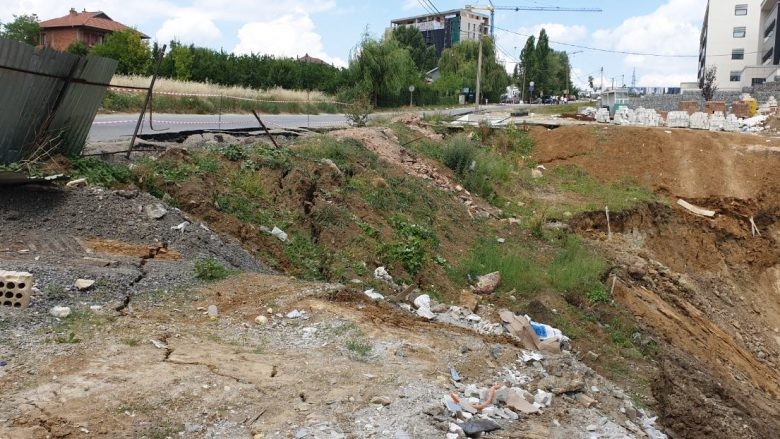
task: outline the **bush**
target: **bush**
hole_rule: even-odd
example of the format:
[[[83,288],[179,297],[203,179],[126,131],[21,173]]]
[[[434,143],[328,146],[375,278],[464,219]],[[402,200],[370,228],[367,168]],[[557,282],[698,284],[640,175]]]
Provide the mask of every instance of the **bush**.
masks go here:
[[[247,155],[246,152],[240,145],[230,144],[223,148],[222,153],[225,158],[229,160],[234,162],[246,159]]]
[[[443,160],[444,164],[460,176],[464,176],[471,167],[475,160],[477,153],[477,147],[475,143],[464,136],[460,135],[452,138],[448,141],[443,153]]]
[[[94,157],[81,157],[72,159],[71,163],[74,176],[79,177],[86,178],[90,184],[106,187],[111,187],[118,184],[128,183],[132,179],[132,174],[128,167],[123,165],[111,164]]]
[[[219,280],[228,277],[232,272],[226,268],[220,262],[213,258],[207,258],[196,262],[195,265],[195,275],[197,279],[208,281]]]

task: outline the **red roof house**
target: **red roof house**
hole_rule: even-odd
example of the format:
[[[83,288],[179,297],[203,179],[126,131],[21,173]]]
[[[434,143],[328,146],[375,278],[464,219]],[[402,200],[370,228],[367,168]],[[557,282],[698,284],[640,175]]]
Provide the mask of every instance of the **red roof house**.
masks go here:
[[[132,28],[113,20],[107,15],[101,11],[93,12],[78,12],[71,7],[69,14],[65,16],[44,21],[40,23],[41,33],[39,41],[41,45],[64,51],[74,42],[79,41],[83,42],[87,47],[91,47],[102,42],[104,36],[113,32]],[[142,39],[149,39],[147,35],[139,32]]]

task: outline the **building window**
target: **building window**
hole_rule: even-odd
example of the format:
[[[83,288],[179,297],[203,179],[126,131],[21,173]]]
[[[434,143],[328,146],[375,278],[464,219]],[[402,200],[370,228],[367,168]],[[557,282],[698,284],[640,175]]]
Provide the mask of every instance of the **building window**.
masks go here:
[[[766,63],[767,61],[768,60],[772,58],[773,54],[774,48],[770,48],[763,56],[762,59],[762,63]]]
[[[744,58],[744,49],[733,49],[732,52],[731,59],[734,60],[743,60]]]
[[[753,86],[765,83],[765,78],[752,78],[751,83],[752,87]]]
[[[735,6],[735,15],[738,16],[743,16],[747,15],[748,11],[748,5],[746,4],[739,4]]]
[[[736,38],[745,38],[746,34],[746,27],[734,27],[733,30],[733,37]]]
[[[765,30],[764,34],[764,38],[769,38],[767,37],[771,36],[774,31],[776,22],[776,20],[773,20],[767,27]]]
[[[731,71],[730,74],[730,81],[733,82],[740,82],[741,80],[741,72],[739,71]]]

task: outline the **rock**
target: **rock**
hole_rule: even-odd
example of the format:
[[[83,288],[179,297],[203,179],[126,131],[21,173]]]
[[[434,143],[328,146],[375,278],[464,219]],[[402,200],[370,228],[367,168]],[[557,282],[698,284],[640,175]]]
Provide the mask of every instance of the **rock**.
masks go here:
[[[162,204],[158,203],[154,203],[152,204],[148,204],[144,206],[144,211],[149,218],[157,220],[163,218],[167,214],[167,210]]]
[[[430,308],[432,312],[437,313],[443,313],[448,311],[449,310],[449,306],[445,304],[440,303],[436,303],[438,304],[435,304]]]
[[[534,404],[545,407],[549,407],[552,402],[553,394],[537,388],[537,392],[534,398]]]
[[[101,267],[107,267],[117,262],[112,260],[111,260],[92,257],[84,257],[83,256],[82,261],[90,265]]]
[[[531,172],[531,177],[535,179],[542,178],[543,176],[543,174],[541,170],[537,169],[532,169]]]
[[[452,422],[450,422],[448,427],[449,432],[454,433],[459,433],[463,431],[461,427],[457,424]]]
[[[364,290],[364,294],[373,300],[383,300],[384,298],[385,297],[381,294],[374,291],[374,289],[370,289],[365,291]]]
[[[115,192],[115,193],[120,196],[127,199],[131,199],[137,197],[139,192],[136,190],[119,190]]]
[[[494,395],[494,400],[499,403],[506,403],[507,398],[509,394],[509,388],[503,386],[497,390]]]
[[[463,399],[461,401],[461,406],[463,411],[468,413],[475,414],[479,411],[477,409],[473,407],[473,405],[470,401]]]
[[[78,188],[85,187],[87,186],[87,182],[86,178],[80,178],[78,179],[72,180],[67,183],[66,182],[66,187],[71,188]]]
[[[445,406],[449,412],[453,413],[457,413],[461,411],[461,405],[454,401],[454,399],[449,395],[445,395],[442,400]]]
[[[478,277],[477,284],[474,289],[474,292],[478,294],[489,294],[493,292],[499,286],[501,281],[501,277],[500,272],[494,272]]]
[[[597,360],[599,357],[600,356],[596,353],[591,351],[588,351],[587,353],[593,360]]]
[[[293,319],[300,318],[302,315],[301,311],[295,309],[286,314],[286,317],[289,319]]]
[[[215,319],[219,316],[219,314],[217,306],[212,304],[213,305],[209,305],[207,309],[207,313],[210,318]]]
[[[74,287],[80,291],[84,291],[89,289],[90,288],[95,284],[95,280],[83,279],[77,279],[74,283]]]
[[[447,439],[457,439],[460,437],[459,434],[455,433],[447,433],[445,437]]]
[[[628,268],[628,272],[630,276],[636,279],[642,279],[647,273],[647,268],[645,264],[639,261],[637,261]]]
[[[413,302],[416,308],[420,308],[425,307],[430,308],[430,304],[431,300],[429,295],[425,294],[423,294],[415,298]]]
[[[550,390],[555,394],[559,394],[571,392],[578,392],[583,390],[584,386],[584,382],[580,376],[563,377],[547,376],[538,382],[538,387]]]
[[[493,421],[488,419],[472,419],[460,425],[464,433],[469,437],[474,437],[482,433],[489,432],[501,429],[500,425]]]
[[[596,431],[598,427],[594,424],[591,424],[586,427],[587,431],[592,431],[590,432]]]
[[[301,439],[305,438],[309,436],[309,431],[305,428],[301,428],[296,431],[294,436],[295,438],[296,439]]]
[[[576,395],[576,400],[583,406],[587,408],[593,407],[597,402],[596,400],[583,393],[580,393]]]
[[[418,309],[417,308],[416,314],[417,312],[417,315],[426,319],[430,320],[435,318],[435,314],[429,309],[431,308],[423,307]]]
[[[539,413],[539,408],[533,405],[533,404],[526,400],[521,389],[517,388],[511,388],[508,393],[506,401],[506,405],[513,410],[528,414],[535,413]]]
[[[58,306],[54,306],[49,310],[49,314],[55,317],[60,318],[64,318],[68,317],[71,313],[71,309],[68,307]]]
[[[459,302],[461,306],[467,309],[473,313],[475,312],[478,306],[479,296],[467,290],[463,290],[460,294]]]
[[[370,401],[371,404],[376,404],[384,406],[386,406],[390,405],[392,401],[388,398],[383,396],[374,396]]]
[[[254,320],[256,324],[263,326],[267,324],[268,323],[268,319],[267,317],[263,315],[259,315]]]

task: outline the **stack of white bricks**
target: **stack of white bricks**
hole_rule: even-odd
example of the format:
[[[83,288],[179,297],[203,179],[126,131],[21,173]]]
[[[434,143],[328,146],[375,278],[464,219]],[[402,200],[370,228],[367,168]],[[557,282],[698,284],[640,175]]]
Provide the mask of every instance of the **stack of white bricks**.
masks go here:
[[[615,113],[613,120],[613,123],[617,125],[631,125],[635,124],[636,120],[636,116],[634,111],[627,107],[620,107]]]
[[[740,122],[736,115],[730,113],[726,118],[723,126],[723,130],[729,132],[737,132],[741,131]]]
[[[608,109],[604,108],[600,108],[596,111],[595,116],[595,118],[597,122],[602,123],[609,123],[610,121],[610,114]]]
[[[646,109],[640,106],[635,112],[636,124],[644,126],[657,127],[662,125],[663,121],[659,114],[653,109]]]
[[[15,308],[25,308],[29,306],[32,291],[33,277],[31,273],[0,270],[0,305]]]
[[[696,112],[690,115],[689,122],[691,129],[708,130],[710,129],[710,117],[707,113],[701,112]]]
[[[690,118],[689,114],[685,111],[669,111],[667,118],[667,126],[670,128],[688,128],[690,125]]]

